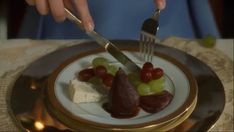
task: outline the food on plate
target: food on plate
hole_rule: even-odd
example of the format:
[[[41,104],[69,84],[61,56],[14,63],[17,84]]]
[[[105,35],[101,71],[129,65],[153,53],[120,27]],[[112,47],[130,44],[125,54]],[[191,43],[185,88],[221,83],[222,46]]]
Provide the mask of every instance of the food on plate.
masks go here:
[[[103,66],[98,66],[94,68],[94,72],[95,76],[102,78],[103,77],[107,74],[107,71],[105,67]]]
[[[94,70],[91,68],[87,68],[89,69],[85,69],[79,72],[78,76],[79,80],[83,81],[87,81],[93,77],[94,75]]]
[[[105,66],[105,67],[109,65],[108,60],[105,58],[101,57],[97,57],[93,59],[92,62],[92,66],[94,67],[101,66]]]
[[[100,85],[100,84],[98,80],[101,80],[102,82],[101,86],[103,84],[104,84],[104,88],[107,89],[109,89],[111,87],[113,80],[115,73],[116,75],[117,69],[114,65],[113,65],[109,63],[106,59],[101,57],[96,57],[98,58],[93,59],[92,64],[92,68],[86,68],[82,70],[78,73],[78,78],[80,81],[89,82],[93,83],[95,85]],[[98,84],[97,83],[98,81]]]
[[[129,118],[137,115],[141,107],[145,111],[151,113],[155,113],[160,111],[170,104],[174,96],[169,92],[165,90],[166,77],[163,70],[158,67],[154,67],[152,63],[148,62],[144,63],[141,70],[137,73],[129,73],[125,71],[120,68],[119,69],[111,63],[106,59],[102,57],[98,57],[92,60],[92,66],[81,70],[78,74],[78,79],[86,85],[78,85],[83,88],[78,89],[90,89],[87,91],[93,91],[90,93],[87,92],[87,96],[93,96],[89,101],[97,101],[101,98],[102,94],[94,89],[90,86],[98,86],[105,90],[108,95],[107,98],[107,102],[103,104],[103,108],[110,113],[112,117],[119,118]]]
[[[69,91],[71,99],[73,102],[79,104],[77,103],[82,103],[97,102],[101,100],[103,96],[102,94],[97,91],[97,90],[93,88],[92,84],[84,82],[82,82],[76,79],[74,79],[70,81],[69,87]]]
[[[122,69],[119,69],[114,78],[114,80],[109,93],[109,99],[107,103],[105,105],[104,103],[104,108],[110,113],[112,117],[121,118],[127,118],[132,117],[137,115],[139,111],[139,95],[136,90],[134,86],[129,82],[127,76]]]
[[[168,91],[165,90],[159,93],[145,96],[140,96],[140,104],[141,108],[147,112],[151,113],[155,113],[158,112],[166,107],[171,101],[173,97]]]
[[[165,86],[165,77],[161,77],[161,78],[155,80],[151,80],[148,84],[150,86],[152,94],[153,93],[159,93],[163,91]]]
[[[142,96],[144,96],[159,93],[163,91],[165,83],[165,79],[163,70],[160,68],[154,68],[151,62],[145,62],[140,72],[140,75],[139,75],[135,73],[130,73],[129,75],[129,79],[132,84],[137,88],[138,93]]]
[[[108,73],[104,75],[102,80],[104,85],[110,88],[112,85],[114,77],[112,74],[111,74]]]
[[[147,62],[143,65],[143,67],[140,72],[140,77],[142,81],[146,83],[152,80],[154,80],[158,79],[162,77],[164,73],[162,69],[160,68],[154,68],[152,64],[153,63]]]
[[[100,66],[104,66],[106,68],[107,72],[108,73],[114,75],[115,75],[115,74],[118,70],[118,68],[110,64],[108,60],[102,57],[97,57],[93,59],[92,64],[92,65],[94,68]]]

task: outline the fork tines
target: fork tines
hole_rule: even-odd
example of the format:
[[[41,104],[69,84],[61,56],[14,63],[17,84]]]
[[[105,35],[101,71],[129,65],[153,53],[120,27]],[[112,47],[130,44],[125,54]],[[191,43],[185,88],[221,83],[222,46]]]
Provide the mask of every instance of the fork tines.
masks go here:
[[[155,35],[154,37],[153,35],[143,31],[141,31],[140,36],[140,54],[142,58],[146,61],[147,61],[151,62],[152,60],[154,48],[155,39]]]
[[[151,62],[153,57],[154,47],[155,40],[155,36],[158,30],[159,24],[158,25],[158,20],[160,12],[160,10],[156,10],[156,11],[152,18],[145,20],[142,26],[140,34],[140,54],[142,58],[146,61],[147,61]]]

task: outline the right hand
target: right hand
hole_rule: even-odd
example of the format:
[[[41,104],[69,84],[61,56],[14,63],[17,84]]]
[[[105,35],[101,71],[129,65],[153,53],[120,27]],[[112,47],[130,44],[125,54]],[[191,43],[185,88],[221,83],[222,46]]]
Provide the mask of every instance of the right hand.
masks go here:
[[[29,5],[33,6],[35,5],[38,11],[41,15],[46,15],[50,12],[51,12],[56,22],[63,22],[66,18],[66,13],[64,9],[65,6],[71,10],[76,11],[76,12],[80,18],[83,24],[84,28],[87,32],[92,31],[94,28],[94,23],[89,11],[88,7],[87,0],[26,0],[26,1]]]

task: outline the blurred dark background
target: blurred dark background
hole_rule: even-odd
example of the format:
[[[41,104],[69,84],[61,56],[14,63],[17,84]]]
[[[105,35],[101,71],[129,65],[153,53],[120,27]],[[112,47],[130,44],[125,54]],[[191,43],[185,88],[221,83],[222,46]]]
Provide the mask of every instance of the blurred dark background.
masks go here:
[[[0,3],[0,35],[5,33],[5,35],[8,39],[13,38],[17,38],[17,35],[23,19],[27,5],[24,0],[1,0]],[[234,38],[234,0],[209,0],[216,22],[222,38]],[[6,27],[3,26],[8,26]]]

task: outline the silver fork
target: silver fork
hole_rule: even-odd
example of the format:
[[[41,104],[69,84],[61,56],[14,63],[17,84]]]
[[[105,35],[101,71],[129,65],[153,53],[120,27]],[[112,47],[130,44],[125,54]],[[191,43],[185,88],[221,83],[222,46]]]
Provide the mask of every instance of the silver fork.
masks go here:
[[[161,10],[157,9],[151,18],[145,20],[143,23],[140,34],[140,43],[139,47],[140,51],[140,56],[146,61],[147,61],[151,62],[153,57],[154,50],[154,46],[156,39],[155,39],[157,32],[159,28],[159,19],[160,11]]]

